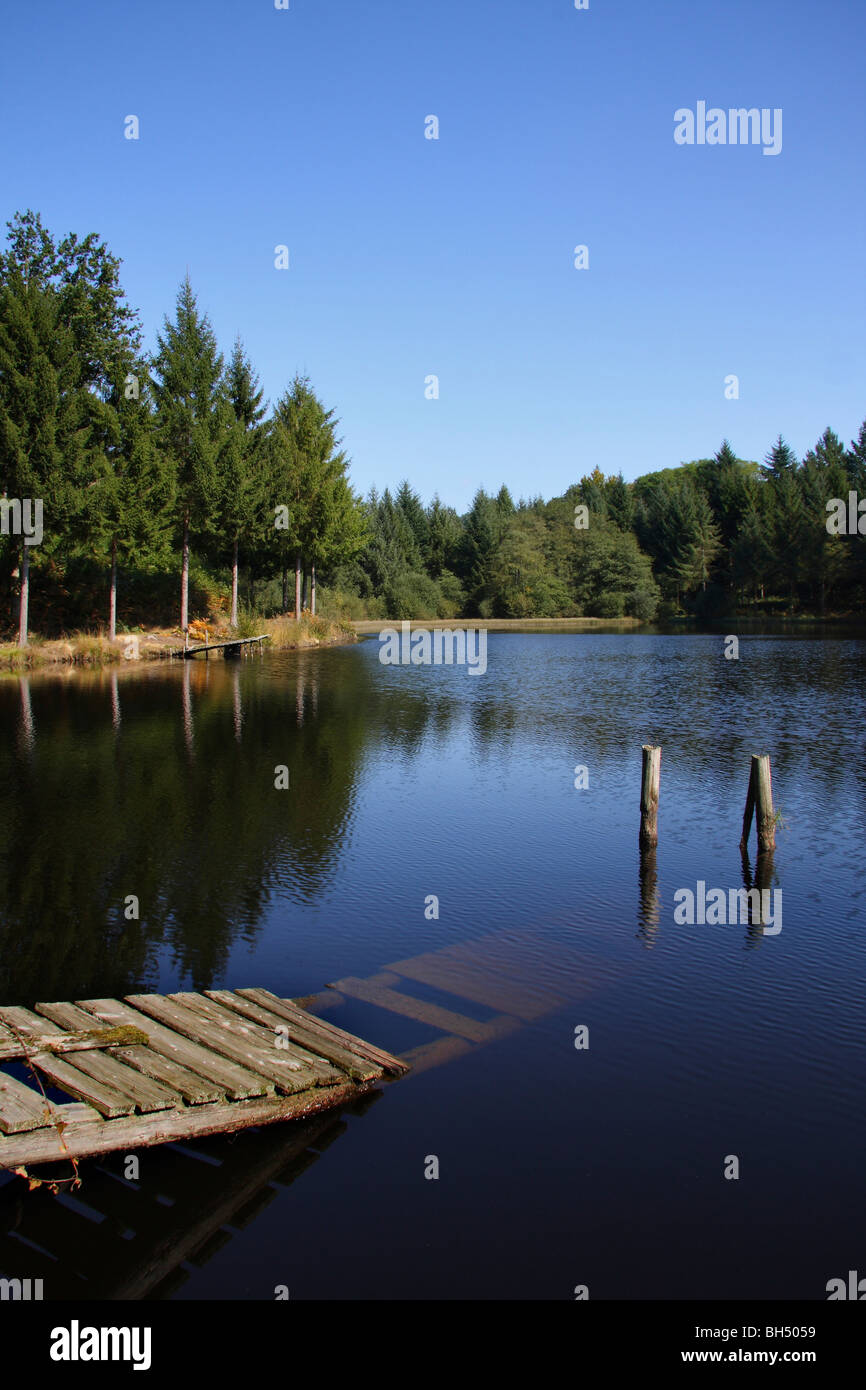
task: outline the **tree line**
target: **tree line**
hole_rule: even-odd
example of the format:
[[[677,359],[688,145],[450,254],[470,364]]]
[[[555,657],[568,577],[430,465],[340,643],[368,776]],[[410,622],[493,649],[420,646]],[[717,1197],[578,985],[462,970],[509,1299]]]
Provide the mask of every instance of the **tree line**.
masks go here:
[[[827,503],[854,493],[866,503],[866,421],[848,449],[829,427],[800,461],[780,435],[761,463],[738,459],[726,440],[714,456],[638,477],[632,484],[596,468],[558,498],[513,501],[506,486],[493,496],[481,489],[463,517],[436,498],[425,508],[407,481],[394,493],[373,494],[364,502],[369,538],[361,553],[335,570],[333,583],[356,617],[446,617],[455,615],[510,618],[586,616],[651,618],[690,615],[711,619],[742,610],[826,613],[862,611],[866,590],[866,535],[834,531]]]
[[[28,210],[10,220],[6,249],[0,255],[0,494],[7,500],[40,499],[46,521],[38,549],[14,529],[5,506],[2,542],[17,582],[19,644],[27,644],[31,549],[37,550],[39,568],[53,583],[82,555],[106,569],[108,635],[115,638],[119,570],[164,570],[180,564],[180,627],[188,627],[190,555],[194,545],[211,566],[227,567],[231,575],[231,623],[238,624],[238,572],[243,563],[258,575],[281,574],[284,608],[288,606],[288,575],[295,570],[295,611],[302,610],[302,575],[309,573],[314,609],[316,568],[352,558],[363,543],[364,512],[347,479],[348,459],[337,438],[334,413],[324,408],[305,377],[296,376],[270,412],[263,405],[263,391],[239,338],[225,359],[207,315],[200,311],[188,276],[179,287],[173,319],[166,318],[154,352],[143,353],[140,317],[127,303],[119,279],[120,262],[97,236],[54,238],[36,214]]]
[[[800,461],[780,435],[761,463],[739,459],[726,440],[714,456],[626,481],[597,467],[555,499],[512,499],[508,489],[478,492],[464,515],[435,497],[427,506],[408,482],[362,499],[353,492],[333,410],[326,410],[307,379],[297,375],[271,409],[239,337],[225,357],[186,277],[151,353],[144,353],[141,322],[121,291],[120,262],[97,236],[54,238],[31,210],[13,217],[0,267],[0,499],[42,499],[46,524],[39,546],[30,546],[4,513],[0,548],[8,623],[16,607],[19,643],[27,642],[31,560],[35,556],[41,585],[58,597],[71,591],[81,563],[104,576],[104,623],[114,638],[124,576],[176,574],[181,629],[189,623],[191,558],[230,590],[229,618],[237,626],[242,575],[250,604],[258,593],[273,610],[316,611],[317,576],[331,615],[369,618],[632,616],[643,620],[685,613],[711,618],[748,606],[827,613],[860,609],[866,586],[866,537],[828,530],[827,502],[866,492],[866,421],[848,448],[829,427]]]

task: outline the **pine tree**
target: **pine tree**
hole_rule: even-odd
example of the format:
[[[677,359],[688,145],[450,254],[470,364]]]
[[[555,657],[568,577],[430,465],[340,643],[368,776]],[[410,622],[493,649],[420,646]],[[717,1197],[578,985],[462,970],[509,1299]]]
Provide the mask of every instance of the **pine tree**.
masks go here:
[[[776,478],[796,471],[798,464],[797,456],[780,434],[767,455],[761,469],[762,475],[768,478]]]
[[[223,361],[208,316],[201,314],[187,275],[177,293],[175,322],[165,319],[163,333],[157,338],[157,351],[152,363],[156,409],[157,440],[174,473],[175,519],[180,536],[182,556],[180,621],[183,631],[188,627],[189,609],[188,597],[190,542],[192,533],[202,534],[211,520],[216,502],[217,484],[216,462],[230,428],[231,409],[224,394]]]
[[[173,503],[174,473],[164,453],[157,446],[154,429],[152,399],[144,363],[135,363],[135,372],[126,373],[118,383],[112,406],[114,430],[104,449],[105,466],[89,494],[88,532],[98,552],[109,559],[109,640],[115,639],[118,607],[118,568],[133,565],[144,569],[168,562]]]
[[[300,617],[302,564],[306,561],[313,569],[323,553],[336,554],[327,535],[329,519],[335,517],[338,498],[330,496],[337,479],[345,476],[347,461],[336,437],[337,424],[333,410],[326,410],[311,388],[308,378],[296,376],[290,388],[277,403],[273,418],[271,483],[275,507],[281,505],[288,509],[288,526],[277,536],[283,575],[283,607],[287,607],[287,559],[293,552],[295,568],[295,614]],[[349,506],[343,493],[340,505]]]
[[[847,455],[846,464],[851,488],[858,492],[861,496],[866,495],[866,420],[864,420],[860,427],[857,440],[852,442]]]
[[[238,619],[238,567],[241,541],[251,539],[257,526],[261,528],[266,480],[264,450],[267,429],[262,425],[267,409],[262,406],[263,392],[238,336],[227,367],[224,385],[234,416],[219,458],[219,508],[218,530],[221,543],[229,545],[231,552],[231,625],[236,628]]]
[[[144,367],[137,359],[142,340],[138,314],[127,305],[119,279],[120,262],[94,233],[82,239],[72,232],[57,244],[37,214],[29,210],[8,222],[8,248],[0,257],[0,282],[17,271],[25,283],[54,293],[58,321],[69,332],[77,357],[79,404],[86,422],[86,456],[74,536],[76,547],[111,558],[109,633],[114,637],[116,606],[116,563],[118,547],[134,519],[117,512],[122,489],[115,488],[131,443],[127,436],[131,412],[120,407],[131,394],[127,388],[134,372],[136,383],[144,374]],[[144,434],[136,427],[136,490],[124,492],[133,513],[140,513],[142,498],[152,490],[142,470]],[[138,551],[141,535],[126,548],[129,554]]]
[[[87,428],[81,384],[80,365],[71,331],[62,321],[56,291],[42,287],[35,276],[27,283],[17,269],[7,270],[0,291],[0,488],[8,502],[32,504],[31,520],[41,506],[43,533],[38,542],[51,550],[70,534],[81,497]],[[30,547],[23,532],[19,548],[19,646],[28,645]]]
[[[843,574],[848,556],[844,538],[830,535],[826,526],[826,504],[832,498],[845,497],[848,485],[847,456],[840,438],[828,427],[813,449],[805,455],[799,476],[806,524],[803,529],[801,548],[806,571],[817,592],[819,614],[823,615],[830,592]]]

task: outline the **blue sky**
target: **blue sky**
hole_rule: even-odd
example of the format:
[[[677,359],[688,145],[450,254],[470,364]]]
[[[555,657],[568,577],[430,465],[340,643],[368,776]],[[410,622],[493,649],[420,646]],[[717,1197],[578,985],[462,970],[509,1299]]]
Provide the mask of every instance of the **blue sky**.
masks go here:
[[[829,423],[848,442],[866,414],[863,277],[866,7],[861,0],[591,0],[585,12],[562,0],[293,0],[284,12],[270,0],[4,1],[0,86],[0,221],[29,205],[58,233],[97,231],[123,261],[122,280],[152,346],[186,269],[226,351],[239,331],[272,401],[300,369],[338,415],[356,489],[394,485],[405,475],[427,500],[434,494],[464,510],[477,487],[508,485],[514,496],[555,495],[596,466],[627,478],[714,452],[726,435],[742,458],[761,458],[780,431],[801,455]],[[783,109],[783,148],[774,158],[755,146],[677,146],[673,112],[704,100],[709,106]],[[274,269],[276,245],[289,246],[290,270]],[[140,119],[140,140],[124,139],[124,117]],[[427,115],[440,119],[439,141],[423,138]],[[425,378],[439,376],[440,399],[425,400]],[[589,269],[573,268],[577,244],[589,247]],[[727,375],[739,377],[739,400],[724,399]]]

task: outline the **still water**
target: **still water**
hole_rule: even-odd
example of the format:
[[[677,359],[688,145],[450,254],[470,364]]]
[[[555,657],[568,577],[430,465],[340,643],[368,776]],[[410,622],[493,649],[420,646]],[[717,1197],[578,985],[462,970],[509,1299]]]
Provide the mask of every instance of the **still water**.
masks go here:
[[[866,874],[863,641],[850,636],[743,636],[738,661],[725,660],[721,634],[599,633],[489,634],[487,670],[382,666],[376,639],[340,649],[0,682],[0,1004],[252,985],[304,997],[343,977],[371,977],[395,962],[486,938],[498,974],[532,986],[549,1003],[506,1035],[390,1085],[353,1112],[185,1146],[140,1151],[140,1181],[124,1182],[123,1155],[82,1164],[83,1188],[60,1197],[0,1178],[0,1274],[45,1277],[45,1297],[271,1299],[280,1285],[294,1298],[571,1298],[580,1284],[595,1298],[825,1298],[827,1280],[866,1267],[864,961]],[[751,753],[770,753],[780,825],[774,862],[758,881],[781,894],[781,932],[754,923],[678,925],[673,914],[678,889],[748,887],[756,868],[738,850]],[[348,998],[325,1016],[393,1052],[439,1037],[432,1027]],[[663,745],[658,854],[642,861],[638,848],[641,743]],[[493,1010],[416,982],[410,993],[486,1021]],[[277,766],[288,768],[289,790],[275,789]],[[126,920],[131,894],[139,901],[139,920]]]

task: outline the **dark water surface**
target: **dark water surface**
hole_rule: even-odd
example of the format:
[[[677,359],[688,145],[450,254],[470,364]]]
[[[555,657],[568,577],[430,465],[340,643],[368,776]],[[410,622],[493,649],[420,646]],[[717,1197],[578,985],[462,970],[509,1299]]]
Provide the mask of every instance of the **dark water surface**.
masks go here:
[[[866,1268],[864,961],[866,874],[863,641],[844,636],[743,636],[739,661],[725,661],[721,634],[490,634],[487,671],[381,666],[375,639],[350,648],[0,682],[0,1004],[258,984],[286,996],[305,996],[344,976],[371,977],[390,963],[490,935],[521,948],[536,986],[559,1001],[506,1036],[390,1086],[353,1114],[141,1153],[139,1183],[124,1183],[123,1155],[83,1165],[84,1186],[71,1198],[0,1185],[0,1274],[45,1276],[45,1295],[270,1299],[281,1284],[296,1298],[572,1298],[579,1284],[594,1298],[825,1298],[828,1279]],[[783,894],[782,930],[771,936],[758,924],[676,925],[673,894],[700,881],[729,890],[753,881],[738,849],[750,754],[770,752],[781,827],[773,863],[759,881]],[[432,1027],[349,1000],[326,1017],[396,1052],[436,1038]],[[660,841],[655,864],[638,855],[640,745],[663,744]],[[411,992],[485,1021],[492,1011],[418,983]],[[276,765],[289,767],[290,790],[274,789]],[[126,921],[123,903],[135,894],[141,920]],[[424,917],[428,894],[440,898],[439,920]],[[577,1026],[589,1027],[589,1049],[574,1048]],[[739,1158],[739,1180],[725,1180],[729,1155]],[[576,766],[588,768],[588,788],[574,788]],[[441,1176],[425,1179],[426,1160],[436,1155]]]

